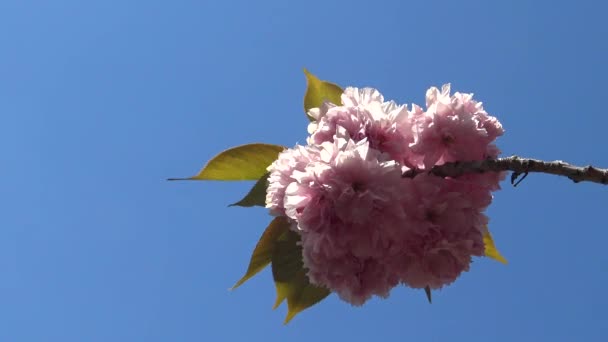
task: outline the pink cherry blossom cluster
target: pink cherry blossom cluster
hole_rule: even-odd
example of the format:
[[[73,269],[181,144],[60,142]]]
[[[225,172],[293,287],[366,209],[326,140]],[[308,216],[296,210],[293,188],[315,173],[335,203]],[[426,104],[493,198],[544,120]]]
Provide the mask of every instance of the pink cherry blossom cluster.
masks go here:
[[[472,256],[484,256],[483,236],[489,219],[482,213],[492,200],[491,192],[498,189],[502,174],[492,173],[468,175],[456,178],[443,178],[422,173],[412,178],[402,177],[403,173],[411,169],[427,170],[447,162],[496,158],[499,152],[493,141],[504,132],[500,123],[484,111],[481,103],[474,101],[471,94],[450,93],[450,85],[444,85],[442,89],[430,88],[426,94],[426,110],[416,105],[409,111],[407,106],[385,101],[377,90],[370,88],[347,88],[341,96],[342,105],[327,103],[308,112],[314,120],[309,126],[307,145],[285,150],[268,169],[270,173],[265,204],[275,216],[286,216],[293,222],[292,229],[301,235],[304,265],[311,283],[329,288],[352,305],[360,305],[374,295],[386,298],[392,288],[400,284],[415,288],[437,289],[452,282],[464,271],[468,271]]]

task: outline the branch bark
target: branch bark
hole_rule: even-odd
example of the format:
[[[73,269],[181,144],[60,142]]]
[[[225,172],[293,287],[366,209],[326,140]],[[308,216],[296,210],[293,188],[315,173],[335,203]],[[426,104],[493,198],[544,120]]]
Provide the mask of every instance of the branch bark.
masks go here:
[[[491,159],[480,161],[452,162],[437,166],[427,171],[423,170],[415,169],[410,170],[404,173],[402,177],[414,177],[419,174],[423,173],[427,173],[442,177],[457,177],[465,174],[491,172],[512,171],[511,184],[516,185],[515,180],[521,175],[525,176],[529,173],[533,172],[550,174],[567,177],[575,183],[584,182],[591,182],[608,185],[608,169],[602,169],[591,166],[580,167],[561,161],[544,161],[535,159],[523,158],[516,156],[511,156],[505,158]]]

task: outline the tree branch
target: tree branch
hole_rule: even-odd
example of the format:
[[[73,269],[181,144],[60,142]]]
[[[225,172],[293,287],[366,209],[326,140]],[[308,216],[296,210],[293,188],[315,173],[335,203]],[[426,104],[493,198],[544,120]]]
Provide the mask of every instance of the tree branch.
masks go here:
[[[523,174],[525,176],[529,173],[533,172],[544,173],[567,177],[576,183],[585,181],[608,185],[608,169],[602,169],[591,166],[591,165],[583,167],[571,165],[562,161],[544,161],[540,160],[523,158],[515,156],[505,158],[491,159],[480,161],[452,162],[434,167],[428,171],[413,169],[405,172],[402,177],[414,177],[419,174],[427,172],[427,173],[442,177],[457,177],[465,174],[490,172],[513,171],[511,181],[512,185],[518,177]]]

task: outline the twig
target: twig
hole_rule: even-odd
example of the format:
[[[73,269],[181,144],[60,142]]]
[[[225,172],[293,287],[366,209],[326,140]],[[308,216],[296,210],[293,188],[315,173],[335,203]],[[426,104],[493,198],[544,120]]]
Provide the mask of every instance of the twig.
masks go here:
[[[516,156],[511,156],[505,158],[491,159],[480,161],[476,161],[454,162],[436,166],[427,171],[415,169],[410,170],[404,173],[402,177],[413,177],[424,172],[442,177],[457,177],[465,174],[490,172],[513,171],[512,184],[521,174],[526,175],[533,172],[550,174],[567,177],[576,183],[585,181],[598,183],[608,185],[608,169],[602,169],[591,166],[591,165],[583,167],[571,165],[562,161],[544,161],[540,160],[523,158]]]

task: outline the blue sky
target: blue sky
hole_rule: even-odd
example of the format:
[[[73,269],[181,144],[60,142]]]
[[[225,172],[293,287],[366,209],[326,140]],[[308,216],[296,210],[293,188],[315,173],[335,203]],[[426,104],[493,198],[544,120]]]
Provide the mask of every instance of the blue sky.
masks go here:
[[[455,284],[435,293],[433,305],[427,303],[423,292],[397,287],[388,300],[374,300],[356,309],[333,296],[282,326],[286,307],[271,311],[274,294],[270,271],[264,272],[234,292],[227,290],[244,272],[252,248],[270,219],[264,209],[227,208],[249,189],[250,183],[165,182],[165,178],[190,176],[219,151],[238,144],[262,141],[290,146],[305,139],[306,119],[302,113],[303,67],[344,86],[377,86],[390,100],[423,103],[426,88],[451,81],[454,90],[475,93],[488,111],[499,118],[508,132],[498,142],[504,153],[607,167],[605,110],[608,49],[605,5],[597,1],[289,1],[0,1],[0,176],[0,341],[285,341],[368,340],[457,341],[604,341],[608,332],[608,268],[606,217],[607,187],[593,184],[576,184],[554,176],[531,175],[515,190],[505,182],[488,211],[496,243],[510,262],[507,266],[481,258]]]

